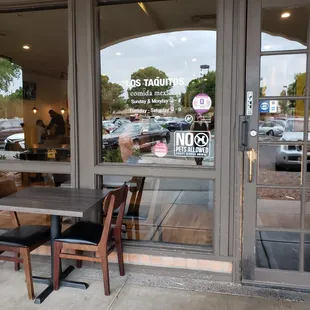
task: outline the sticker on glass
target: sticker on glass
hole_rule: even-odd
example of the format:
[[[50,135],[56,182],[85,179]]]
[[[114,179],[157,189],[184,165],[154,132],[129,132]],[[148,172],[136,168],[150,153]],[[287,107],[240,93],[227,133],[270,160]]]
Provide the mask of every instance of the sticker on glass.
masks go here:
[[[198,157],[205,158],[210,157],[210,147],[211,135],[210,131],[197,132],[181,131],[176,131],[174,134],[174,155],[177,157]]]
[[[168,147],[167,144],[161,142],[159,143],[158,143],[154,146],[153,151],[156,156],[161,158],[167,155],[168,151]]]
[[[206,94],[199,94],[195,96],[192,103],[193,109],[198,113],[205,113],[209,111],[212,105],[212,101],[210,97]]]

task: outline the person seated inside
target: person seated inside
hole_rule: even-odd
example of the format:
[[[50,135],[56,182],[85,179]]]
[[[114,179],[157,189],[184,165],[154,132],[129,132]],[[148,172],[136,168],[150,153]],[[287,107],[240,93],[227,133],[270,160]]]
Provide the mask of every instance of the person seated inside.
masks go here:
[[[40,119],[39,118],[36,122],[36,134],[37,142],[38,144],[42,144],[46,139],[46,129],[44,124],[42,120]]]

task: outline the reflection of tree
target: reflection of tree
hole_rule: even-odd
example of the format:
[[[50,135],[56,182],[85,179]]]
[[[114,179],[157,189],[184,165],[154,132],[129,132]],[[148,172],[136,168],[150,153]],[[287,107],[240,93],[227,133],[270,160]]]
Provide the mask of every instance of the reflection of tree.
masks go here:
[[[292,113],[292,103],[288,100],[279,100],[279,104],[281,111],[281,113],[287,115],[291,115]],[[284,90],[282,90],[280,94],[281,97],[282,95],[282,97],[287,95],[286,91]]]
[[[306,74],[305,72],[303,73],[299,73],[294,76],[294,82],[290,84],[289,84],[287,92],[288,96],[305,96],[306,94]],[[304,114],[304,100],[290,100],[290,108],[294,108],[294,112],[296,116],[303,116]]]
[[[303,96],[305,95],[306,79],[306,73],[297,73],[294,78],[294,82],[292,83],[288,86],[288,90],[287,92],[289,96]]]
[[[22,86],[13,93],[8,95],[1,95],[0,93],[0,118],[8,118],[23,117],[23,107],[22,109],[23,101],[23,91]]]
[[[17,65],[3,58],[0,58],[0,91],[7,92],[9,91],[9,88],[13,81],[15,79],[19,78],[21,74],[21,68]]]
[[[169,104],[165,103],[161,104],[152,102],[152,100],[157,99],[157,100],[164,99],[169,100],[170,96],[169,91],[173,86],[169,84],[167,85],[160,86],[154,84],[160,81],[164,83],[168,77],[166,73],[154,67],[147,67],[134,72],[131,76],[131,81],[140,81],[141,85],[134,86],[128,90],[128,96],[129,98],[128,103],[131,107],[136,108],[141,108],[145,109],[154,108],[169,108]],[[145,100],[147,104],[139,103],[132,103],[132,100]],[[142,95],[146,93],[149,95]],[[144,81],[148,79],[148,82]],[[167,94],[163,94],[164,91]],[[149,84],[151,80],[151,85]],[[136,95],[139,93],[141,95]]]
[[[126,107],[126,101],[123,96],[124,90],[122,86],[116,83],[112,83],[109,81],[109,77],[105,75],[101,75],[101,92],[102,110],[102,114],[103,118],[107,113],[111,114],[114,112],[112,111],[124,110]]]
[[[196,95],[200,93],[204,93],[208,95],[211,99],[213,108],[215,105],[215,95],[216,77],[216,73],[215,71],[211,71],[199,78],[193,80],[189,82],[188,86],[187,86],[185,94],[181,94],[181,104],[182,104],[184,108],[191,108],[193,99]]]

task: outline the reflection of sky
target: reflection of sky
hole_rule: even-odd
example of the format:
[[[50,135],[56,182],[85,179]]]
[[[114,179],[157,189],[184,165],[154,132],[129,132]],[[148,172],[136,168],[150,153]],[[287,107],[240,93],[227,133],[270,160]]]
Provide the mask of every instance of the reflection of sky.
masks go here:
[[[266,96],[279,96],[284,87],[289,85],[294,82],[294,76],[299,73],[306,72],[306,54],[299,54],[295,55],[291,55],[263,56],[261,60],[261,87],[266,86]]]
[[[296,54],[298,55],[263,56],[261,62],[261,87],[266,86],[266,96],[279,96],[284,87],[282,86],[288,86],[294,82],[294,76],[298,73],[306,72],[306,54]],[[294,50],[295,49],[304,49],[307,47],[298,42],[263,33],[262,36],[262,51]]]
[[[169,78],[184,78],[185,82],[185,86],[176,86],[170,92],[177,94],[184,92],[187,84],[192,80],[200,76],[200,65],[205,64],[210,65],[210,70],[216,70],[216,31],[198,30],[193,31],[185,31],[157,34],[125,41],[106,48],[101,51],[101,73],[109,76],[111,82],[118,83],[124,87],[126,97],[127,95],[125,80],[130,80],[131,73],[148,66],[153,66],[165,72]],[[263,56],[261,67],[261,86],[267,86],[267,95],[276,96],[283,90],[283,86],[287,86],[294,81],[294,75],[306,71],[306,63],[305,54],[299,55],[271,56]],[[262,51],[287,50],[300,49],[305,48],[302,44],[284,38],[262,33]],[[22,86],[22,76],[19,79],[15,79],[10,88],[9,93],[13,92],[17,89]],[[116,53],[121,53],[121,56],[117,56]]]
[[[200,65],[209,65],[211,71],[216,69],[216,31],[180,31],[178,32],[164,33],[142,37],[119,43],[110,47],[106,48],[101,51],[101,73],[107,75],[112,83],[117,83],[123,86],[127,95],[126,81],[130,80],[131,74],[141,68],[152,66],[165,72],[169,78],[184,78],[185,86],[175,86],[170,93],[179,94],[185,91],[186,86],[191,80],[200,76]],[[121,53],[121,56],[117,56],[116,53]]]
[[[112,82],[121,84],[125,90],[127,89],[125,81],[130,79],[131,74],[141,68],[149,66],[153,66],[165,72],[171,78],[185,78],[185,86],[178,86],[173,88],[171,92],[177,94],[184,92],[187,84],[193,79],[199,77],[201,64],[206,64],[210,65],[210,70],[215,70],[216,62],[216,31],[183,31],[158,34],[125,41],[104,49],[101,52],[101,73],[107,75]],[[271,56],[262,58],[261,71],[261,86],[267,86],[266,94],[272,96],[279,96],[284,87],[294,82],[294,75],[301,72],[305,72],[306,68],[305,55],[287,55],[285,56]],[[284,38],[262,33],[262,50],[267,51],[300,49],[305,48],[302,44]],[[116,53],[121,53],[121,56],[117,56]],[[188,39],[182,42],[182,38]],[[198,59],[194,63],[192,59]]]
[[[307,47],[297,41],[293,41],[277,36],[273,36],[269,34],[265,33],[262,33],[261,40],[262,51],[270,51],[270,50],[274,51],[285,50],[304,49]]]

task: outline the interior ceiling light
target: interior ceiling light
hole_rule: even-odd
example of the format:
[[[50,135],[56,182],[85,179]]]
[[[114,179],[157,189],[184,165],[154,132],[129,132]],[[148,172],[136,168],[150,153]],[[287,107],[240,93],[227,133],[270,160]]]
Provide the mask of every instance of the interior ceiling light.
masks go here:
[[[121,56],[121,53],[119,52],[116,53],[117,56]]]
[[[26,50],[30,50],[30,46],[28,45],[23,45],[22,48]]]
[[[188,40],[187,39],[186,37],[182,37],[181,40],[182,41],[184,42]]]
[[[285,18],[283,19],[290,17],[291,14],[288,12],[284,12],[281,14],[281,18]]]
[[[198,59],[194,58],[193,57],[192,62],[196,62],[197,60]]]

